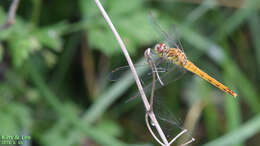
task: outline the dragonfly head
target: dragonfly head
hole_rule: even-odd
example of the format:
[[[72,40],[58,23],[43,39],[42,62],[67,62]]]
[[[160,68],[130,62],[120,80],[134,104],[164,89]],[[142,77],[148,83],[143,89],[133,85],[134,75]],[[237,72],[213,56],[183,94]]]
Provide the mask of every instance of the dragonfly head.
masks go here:
[[[162,55],[163,53],[163,51],[164,53],[167,48],[168,50],[168,46],[167,45],[163,43],[159,43],[158,45],[157,43],[154,49],[157,54]]]

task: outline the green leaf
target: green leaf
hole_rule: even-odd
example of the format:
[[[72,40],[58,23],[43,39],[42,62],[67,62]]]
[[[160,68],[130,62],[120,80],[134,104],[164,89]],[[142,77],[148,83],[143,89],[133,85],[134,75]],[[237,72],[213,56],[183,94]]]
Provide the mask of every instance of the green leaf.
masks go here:
[[[153,29],[152,26],[147,19],[147,15],[148,13],[144,11],[144,6],[141,1],[137,0],[129,1],[124,0],[122,1],[108,1],[104,6],[109,16],[120,36],[124,42],[128,50],[132,54],[134,54],[139,46],[151,43],[156,37],[151,33]],[[83,15],[88,21],[88,39],[90,46],[94,49],[100,50],[101,51],[108,56],[111,56],[120,53],[121,51],[114,35],[103,17],[100,13],[95,11],[91,8],[86,9],[82,10]],[[91,4],[98,9],[92,2]],[[92,13],[90,14],[86,14],[84,13]]]
[[[16,124],[15,120],[15,117],[9,114],[8,112],[4,111],[1,109],[0,113],[0,117],[3,117],[1,118],[0,119],[1,126],[0,127],[1,135],[16,135],[18,132],[18,127],[20,127]]]
[[[112,32],[108,32],[107,30],[97,29],[93,29],[95,30],[90,29],[89,31],[89,35],[88,40],[92,48],[95,49],[102,51],[105,54],[109,56],[110,56],[119,52],[120,51],[119,46],[116,41],[113,35],[112,36]]]
[[[62,47],[63,41],[62,43],[61,35],[67,27],[67,23],[63,22],[61,23],[60,23],[50,26],[37,29],[32,35],[36,37],[40,44],[48,47],[53,49],[58,52],[60,52]]]
[[[2,135],[21,135],[21,128],[22,130],[30,128],[31,124],[32,124],[32,120],[30,114],[30,110],[29,112],[28,108],[23,105],[15,103],[8,103],[8,105],[2,105],[0,108],[0,117],[4,117],[2,118],[0,118],[0,122],[2,126],[0,126],[0,130]]]
[[[92,19],[91,18],[95,16],[100,15],[100,12],[95,3],[93,0],[87,0],[89,1],[84,0],[80,0],[79,3],[80,10],[81,14],[83,17],[83,19],[87,19],[88,21]],[[102,1],[102,5],[104,6],[109,1]]]
[[[20,37],[14,38],[9,41],[9,45],[11,50],[13,64],[18,67],[22,65],[25,60],[26,59],[30,56],[28,55],[35,50],[40,48],[40,45],[38,41],[34,38],[30,36],[23,36],[25,37]]]
[[[112,15],[116,14],[115,15],[119,14],[122,15],[127,14],[125,15],[130,14],[134,12],[139,11],[142,9],[143,9],[143,4],[142,4],[143,2],[139,0],[129,0],[131,1],[125,0],[119,0],[121,1],[115,0],[111,0],[107,5],[108,12],[109,10],[111,14]]]

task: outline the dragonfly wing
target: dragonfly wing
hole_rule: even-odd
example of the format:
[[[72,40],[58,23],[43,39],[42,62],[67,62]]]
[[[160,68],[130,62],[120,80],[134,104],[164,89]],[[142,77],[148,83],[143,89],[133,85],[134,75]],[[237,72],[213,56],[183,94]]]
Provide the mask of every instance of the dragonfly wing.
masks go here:
[[[108,79],[111,81],[117,81],[123,76],[129,72],[131,71],[129,66],[122,66],[120,67],[119,67],[115,69],[111,72],[110,73],[108,76]],[[135,67],[136,71],[139,76],[142,76],[142,74],[147,74],[143,72],[151,72],[148,64],[144,63],[144,64],[135,65]]]
[[[134,65],[137,73],[140,78],[145,81],[148,79],[150,79],[152,74],[151,73],[152,71],[148,63],[146,62],[138,64],[136,64]],[[118,81],[122,76],[126,74],[126,73],[131,71],[129,66],[121,66],[116,68],[111,72],[109,73],[108,78],[111,81]],[[155,54],[150,53],[153,55],[151,56],[154,63],[157,67],[157,69],[160,73],[163,69],[164,70],[160,65],[160,64],[166,61],[162,59],[162,58]]]
[[[186,68],[185,70],[184,68],[170,62],[169,62],[166,68],[169,68],[166,71],[166,73],[158,73],[161,74],[162,81],[163,81],[165,85],[166,85],[181,78],[186,72]]]
[[[181,41],[179,37],[180,36],[176,28],[176,26],[177,25],[173,24],[169,31],[170,34],[175,34],[174,37],[172,35],[168,35],[172,38],[174,38],[175,41],[173,42],[174,41],[171,42],[170,40],[170,45],[174,45],[176,47],[180,49],[184,52],[183,47]]]
[[[160,65],[162,70],[159,69],[158,73],[160,78],[162,81],[164,85],[162,86],[158,79],[157,77],[156,80],[155,90],[159,89],[181,78],[186,72],[187,71],[183,68],[171,63],[172,62],[164,62],[161,64]],[[149,97],[152,90],[152,85],[153,87],[152,80],[152,76],[150,76],[150,80],[148,82],[144,82],[144,90],[147,96]],[[141,93],[137,92],[126,102],[133,101],[131,100],[135,99],[141,95],[139,94]],[[168,68],[166,67],[167,63],[168,63]],[[163,63],[166,63],[165,66]]]
[[[180,40],[178,37],[177,28],[176,30],[176,25],[173,25],[171,28],[171,29],[170,33],[170,34],[168,33],[162,28],[160,24],[158,24],[155,18],[152,14],[151,11],[148,15],[148,18],[150,22],[151,22],[155,29],[157,33],[161,35],[166,42],[170,47],[175,47],[179,48],[183,51],[184,51]],[[174,35],[169,35],[171,34],[176,34],[173,36]]]
[[[184,123],[180,116],[178,112],[173,111],[169,109],[169,107],[167,103],[167,99],[163,99],[167,97],[161,96],[155,96],[153,104],[153,109],[158,121],[161,126],[161,127],[164,132],[166,137],[167,137],[168,141],[170,141],[185,129],[183,123],[184,125]],[[178,139],[178,143],[184,143],[193,138],[190,132],[186,132],[182,137],[181,139]]]

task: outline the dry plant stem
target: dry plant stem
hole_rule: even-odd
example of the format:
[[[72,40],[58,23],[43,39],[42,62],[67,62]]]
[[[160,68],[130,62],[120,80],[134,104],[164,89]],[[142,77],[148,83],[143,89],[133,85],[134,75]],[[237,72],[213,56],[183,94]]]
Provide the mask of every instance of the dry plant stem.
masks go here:
[[[153,101],[155,88],[156,82],[156,76],[158,80],[162,86],[164,85],[160,78],[160,76],[159,76],[157,68],[154,61],[153,60],[150,53],[151,53],[150,48],[149,48],[145,51],[144,55],[149,65],[152,70],[153,81],[152,82],[152,86],[150,98],[150,110],[148,111],[152,111],[153,105]]]
[[[157,142],[163,146],[164,146],[164,145],[154,133],[151,127],[150,126],[149,117],[148,113],[151,112],[153,112],[153,101],[155,88],[156,82],[156,77],[155,72],[157,71],[153,61],[150,55],[150,48],[149,48],[145,51],[144,55],[149,65],[152,70],[152,78],[153,78],[152,82],[152,86],[150,98],[150,107],[149,111],[146,112],[145,117],[146,124],[151,134]]]
[[[195,141],[195,139],[193,137],[192,139],[185,143],[180,145],[181,146],[185,146]]]
[[[155,72],[157,71],[153,61],[150,55],[150,48],[149,48],[145,51],[144,55],[146,59],[147,62],[152,70],[152,76],[153,78],[152,83],[152,87],[150,97],[150,107],[149,111],[146,112],[145,117],[146,124],[148,128],[148,129],[156,141],[163,146],[164,146],[164,145],[154,133],[151,127],[150,126],[149,117],[148,113],[151,112],[153,112],[153,101],[155,88],[156,82],[156,77]]]
[[[148,129],[156,141],[163,146],[165,145],[157,138],[157,137],[154,133],[150,126],[149,120],[148,117],[149,116],[147,112],[145,115],[146,126],[147,124]]]
[[[103,7],[99,1],[100,0],[95,0],[96,3],[98,7],[105,19],[115,36],[126,58],[132,72],[137,85],[142,99],[144,103],[147,112],[148,111],[150,110],[150,106],[143,89],[140,81],[137,74],[133,64],[125,46],[122,40],[116,30],[109,17],[105,11]],[[150,118],[154,124],[164,144],[164,145],[168,146],[169,145],[165,135],[162,130],[153,112],[150,112],[148,113]]]
[[[154,67],[154,63],[151,58],[150,53],[150,48],[149,48],[145,51],[144,55],[149,65],[152,70],[152,75],[153,79],[152,82],[152,86],[150,98],[150,107],[149,112],[153,110],[153,101],[155,88],[156,82],[156,78],[155,74],[156,70],[156,67]]]
[[[5,23],[0,29],[6,29],[11,26],[11,25],[15,23],[15,18],[16,12],[19,2],[19,0],[13,0],[13,1],[9,9],[7,19]]]
[[[169,144],[171,145],[175,140],[176,142],[176,139],[180,137],[182,135],[187,132],[187,129],[185,129],[181,132],[171,140]]]
[[[163,87],[164,85],[161,79],[160,78],[159,74],[158,73],[157,68],[150,54],[151,50],[150,52],[150,48],[148,48],[145,52],[145,56],[151,68],[154,73],[155,71],[158,80]]]
[[[150,126],[149,120],[148,117],[148,113],[146,113],[145,118],[146,124],[150,132],[156,141],[163,146],[165,146],[157,137],[154,133],[151,127]],[[169,145],[170,145],[175,141],[182,135],[187,132],[187,129],[185,129],[181,132],[170,141]],[[196,140],[192,137],[192,139],[185,143],[180,145],[181,146],[185,146],[193,142],[194,141]]]
[[[194,103],[193,104],[187,113],[186,116],[184,124],[184,128],[185,126],[188,130],[189,129],[190,132],[193,132],[195,127],[196,123],[198,123],[198,121],[201,115],[203,110],[207,104],[207,101],[203,101],[199,100],[200,101],[197,101]]]

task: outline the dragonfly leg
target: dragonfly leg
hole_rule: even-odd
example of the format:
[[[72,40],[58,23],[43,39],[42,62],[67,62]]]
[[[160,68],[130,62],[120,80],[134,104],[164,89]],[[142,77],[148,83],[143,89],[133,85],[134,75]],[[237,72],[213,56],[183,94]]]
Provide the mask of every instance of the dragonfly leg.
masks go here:
[[[155,63],[156,66],[160,65],[163,61],[163,58],[160,58],[156,60]]]
[[[155,67],[158,69],[155,71],[160,72],[168,72],[169,66],[169,62],[166,62],[166,63],[165,67],[157,67],[158,65]]]
[[[168,72],[169,66],[169,62],[167,60],[165,68],[165,72]]]
[[[145,81],[144,83],[143,79],[140,79],[142,85],[145,85]]]

